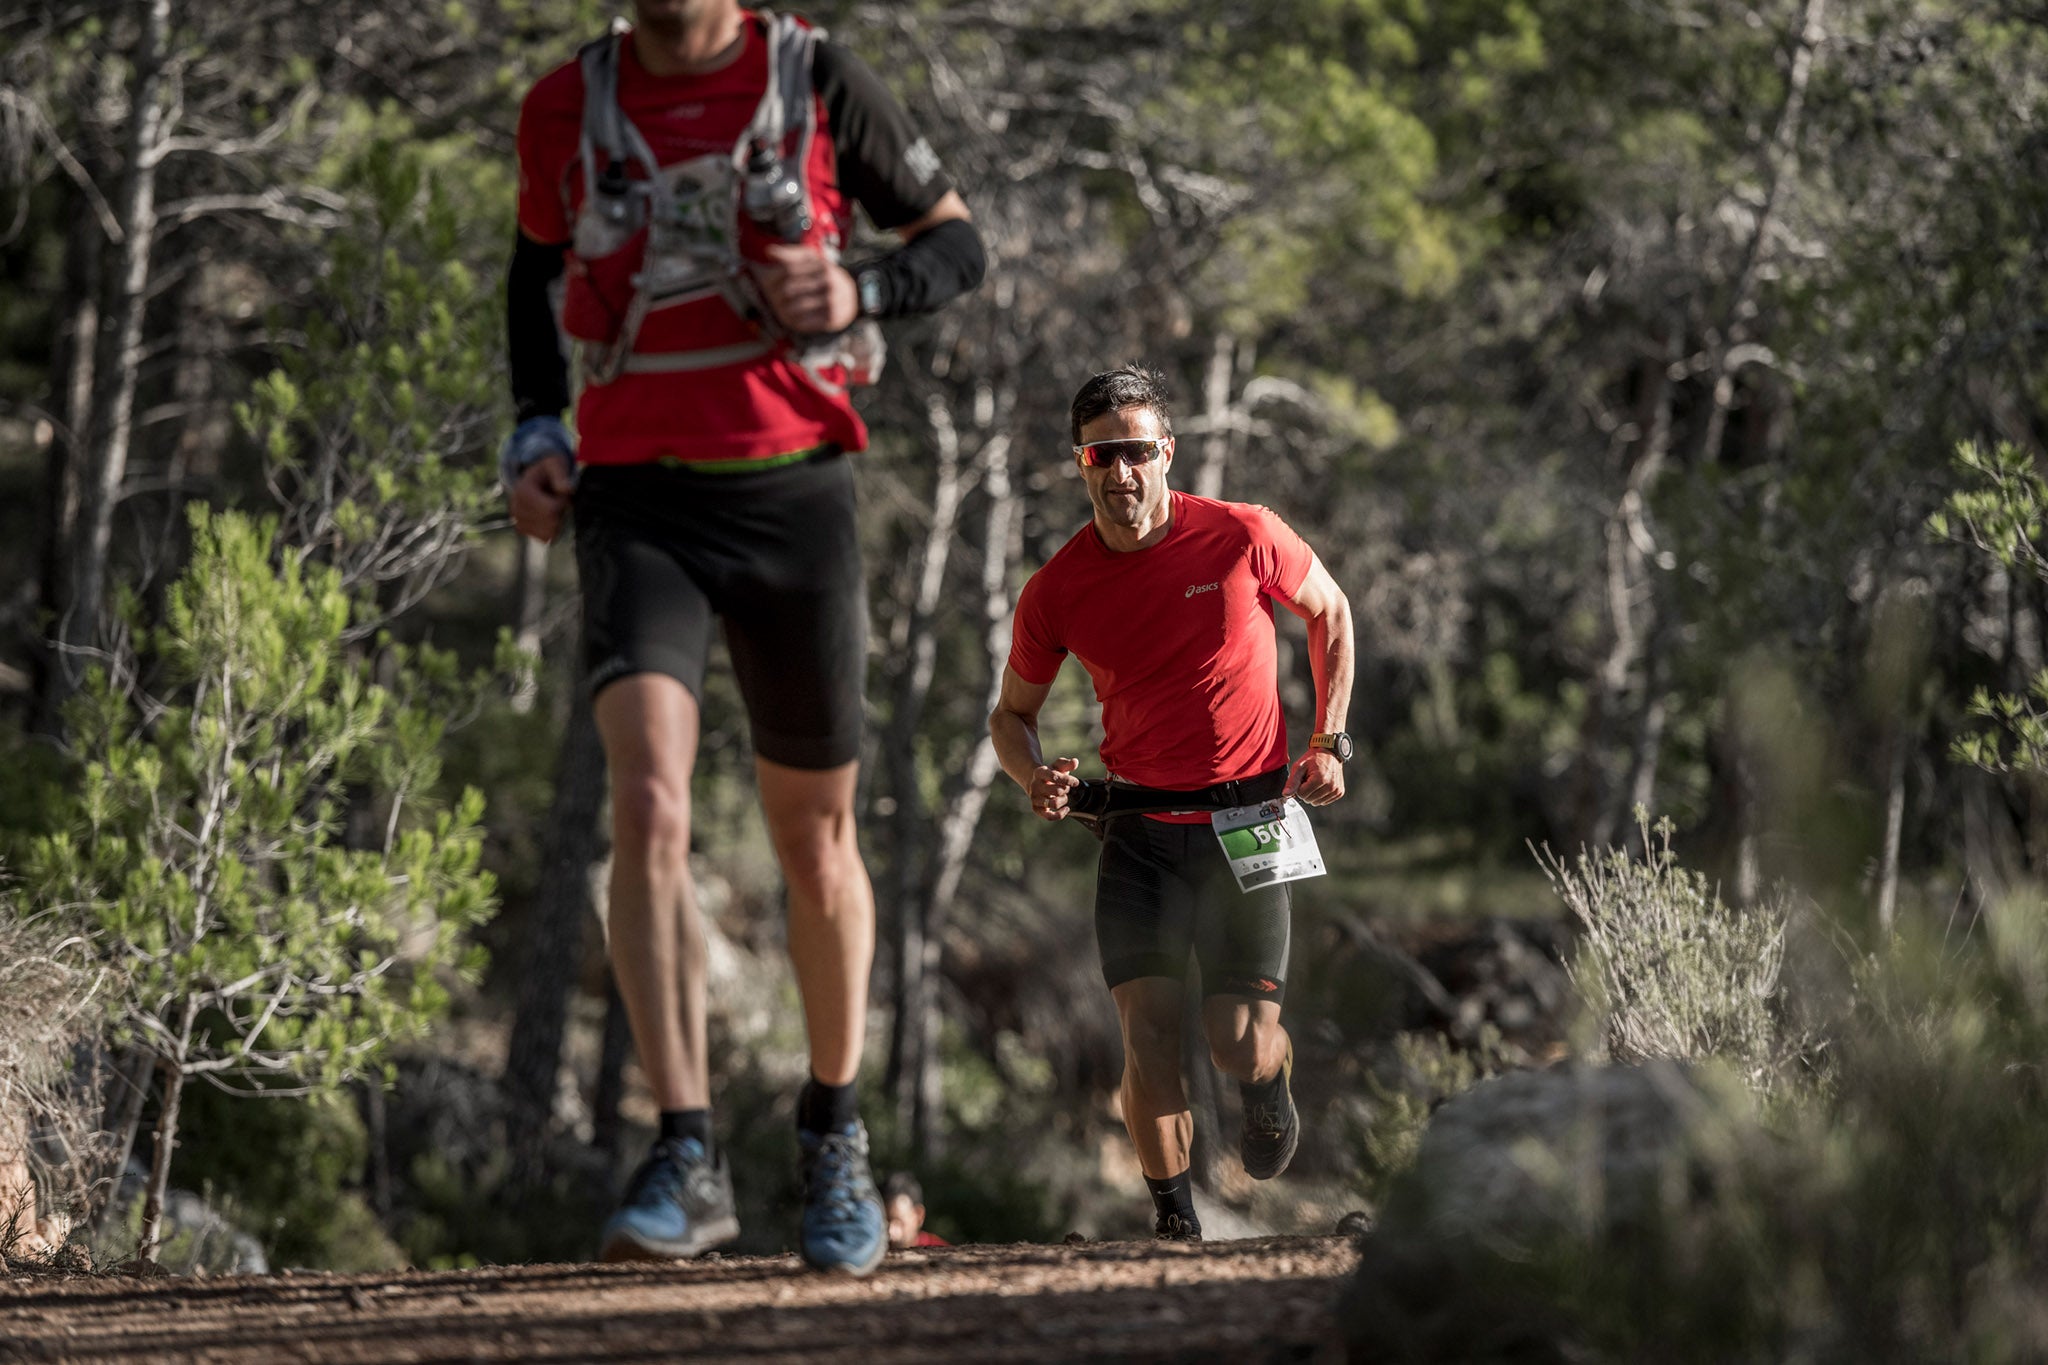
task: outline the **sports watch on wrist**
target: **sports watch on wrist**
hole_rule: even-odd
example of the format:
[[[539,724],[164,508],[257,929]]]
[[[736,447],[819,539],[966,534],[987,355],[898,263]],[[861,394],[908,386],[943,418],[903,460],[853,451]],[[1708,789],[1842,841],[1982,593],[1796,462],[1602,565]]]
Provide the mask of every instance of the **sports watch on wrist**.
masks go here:
[[[1340,763],[1348,762],[1352,758],[1354,751],[1353,741],[1348,732],[1320,732],[1312,734],[1308,741],[1308,748],[1331,751]]]

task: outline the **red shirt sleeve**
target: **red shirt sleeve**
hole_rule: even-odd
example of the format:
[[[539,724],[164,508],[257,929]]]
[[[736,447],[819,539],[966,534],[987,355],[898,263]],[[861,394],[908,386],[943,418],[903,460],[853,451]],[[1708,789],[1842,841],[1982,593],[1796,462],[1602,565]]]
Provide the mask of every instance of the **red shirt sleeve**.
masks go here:
[[[564,191],[565,176],[578,153],[581,129],[582,80],[580,67],[574,61],[550,73],[535,85],[522,103],[517,130],[518,192],[518,225],[528,238],[545,245],[568,242],[572,229]]]
[[[1008,665],[1022,680],[1035,685],[1049,685],[1055,678],[1068,652],[1060,641],[1060,634],[1048,608],[1049,591],[1044,586],[1044,569],[1026,582],[1020,595],[1014,619]]]
[[[1271,598],[1291,600],[1300,588],[1314,562],[1314,553],[1305,541],[1274,512],[1262,506],[1253,506],[1249,520],[1252,542],[1247,553],[1262,592]]]

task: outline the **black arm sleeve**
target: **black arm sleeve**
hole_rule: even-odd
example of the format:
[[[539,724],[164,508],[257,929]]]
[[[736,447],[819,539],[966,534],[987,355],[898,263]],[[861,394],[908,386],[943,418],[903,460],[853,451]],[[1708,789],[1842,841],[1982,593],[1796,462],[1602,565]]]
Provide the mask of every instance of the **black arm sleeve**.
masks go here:
[[[568,371],[550,295],[551,287],[564,271],[565,245],[538,244],[522,232],[517,234],[506,286],[509,367],[516,422],[539,416],[559,417],[569,404]]]
[[[971,221],[951,219],[933,225],[896,251],[868,263],[851,267],[856,278],[863,279],[872,271],[881,277],[880,300],[873,316],[897,317],[930,312],[979,285],[987,268],[983,246]]]
[[[838,179],[842,188],[865,209],[875,227],[885,230],[900,228],[923,217],[953,188],[929,143],[920,136],[899,104],[865,63],[835,42],[820,42],[814,56],[813,83],[825,105],[827,124],[836,154]]]

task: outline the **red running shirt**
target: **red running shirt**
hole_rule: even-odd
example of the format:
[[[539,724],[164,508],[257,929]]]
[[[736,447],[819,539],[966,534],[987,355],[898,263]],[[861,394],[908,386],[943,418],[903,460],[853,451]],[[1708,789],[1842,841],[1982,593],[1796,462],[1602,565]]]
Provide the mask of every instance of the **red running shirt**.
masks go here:
[[[1295,597],[1315,558],[1309,546],[1270,509],[1173,493],[1166,538],[1140,551],[1121,553],[1107,549],[1091,521],[1028,580],[1018,600],[1009,667],[1028,684],[1050,685],[1068,653],[1078,658],[1093,680],[1105,731],[1100,757],[1112,775],[1146,786],[1186,790],[1257,775],[1287,764],[1290,756],[1278,694],[1273,599]],[[1163,817],[1186,823],[1206,821],[1207,815]]]
[[[635,464],[670,458],[688,462],[761,458],[834,442],[851,451],[866,447],[866,430],[846,394],[826,394],[781,353],[716,368],[666,373],[623,373],[610,383],[586,385],[578,402],[579,461],[589,464]],[[856,199],[880,229],[904,226],[930,210],[950,187],[931,151],[870,71],[849,53],[828,42],[819,44],[815,82],[818,124],[805,171],[819,230],[850,241]],[[767,82],[766,43],[759,18],[747,15],[742,51],[722,69],[702,74],[659,77],[644,70],[630,41],[622,44],[619,102],[665,169],[706,157],[727,158],[756,111]],[[528,238],[547,244],[568,242],[585,189],[580,147],[584,86],[580,64],[574,59],[540,79],[523,103],[518,126],[519,226]],[[759,334],[720,297],[708,298],[652,313],[641,333],[644,349],[709,348],[752,341]],[[570,253],[568,287],[596,291],[609,311],[623,313],[631,288],[620,298]],[[750,222],[739,224],[739,251],[750,260],[767,261],[769,241]]]

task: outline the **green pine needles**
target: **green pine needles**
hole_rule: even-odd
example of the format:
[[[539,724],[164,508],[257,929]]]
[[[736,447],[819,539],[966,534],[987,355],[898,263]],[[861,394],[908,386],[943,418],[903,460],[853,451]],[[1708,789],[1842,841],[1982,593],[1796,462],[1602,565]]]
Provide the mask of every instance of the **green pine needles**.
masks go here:
[[[65,904],[118,977],[112,1005],[116,1038],[153,1054],[165,1088],[144,1243],[149,1246],[175,1134],[178,1086],[191,1077],[272,1095],[316,1092],[371,1069],[391,1041],[417,1035],[446,1005],[440,970],[477,975],[482,955],[465,937],[495,909],[493,879],[480,869],[482,796],[470,789],[449,805],[434,800],[445,719],[463,688],[447,658],[385,642],[370,654],[345,649],[353,608],[338,571],[276,541],[274,524],[194,507],[192,562],[170,592],[161,627],[139,629],[132,671],[97,671],[70,715],[81,764],[60,831],[33,844],[24,874],[44,905]]]

